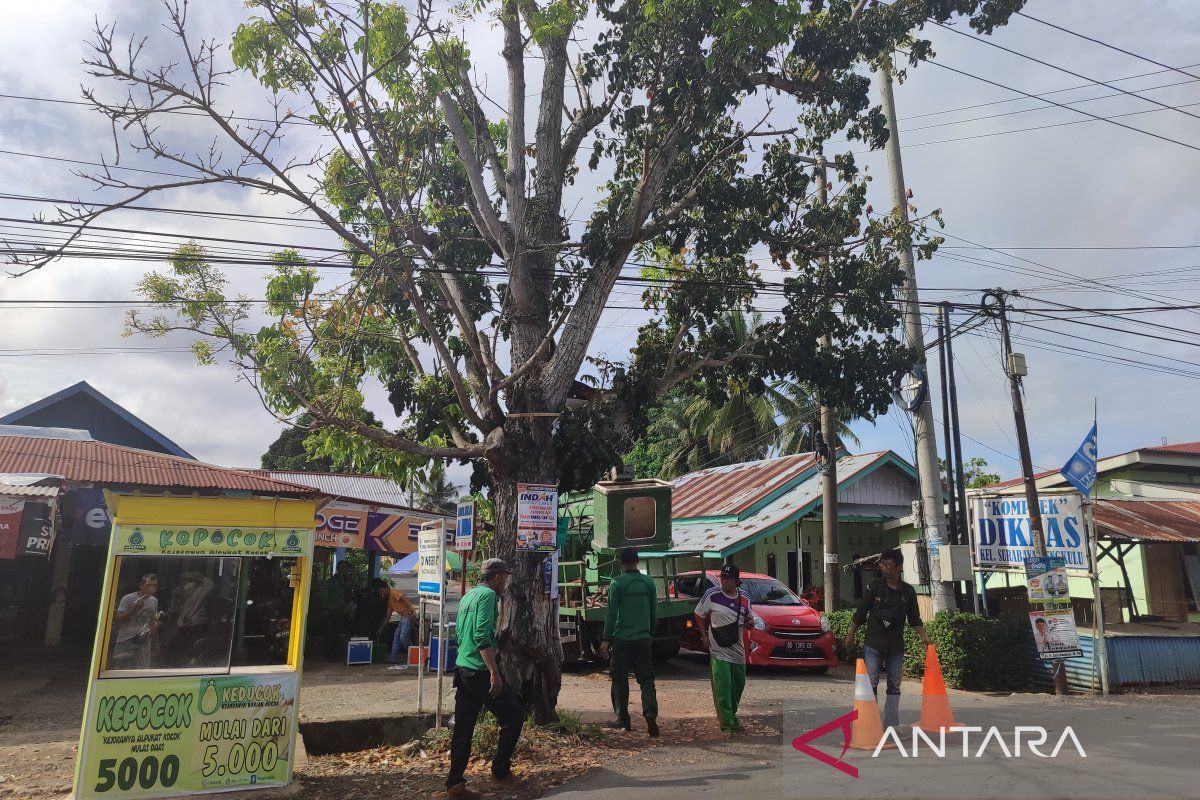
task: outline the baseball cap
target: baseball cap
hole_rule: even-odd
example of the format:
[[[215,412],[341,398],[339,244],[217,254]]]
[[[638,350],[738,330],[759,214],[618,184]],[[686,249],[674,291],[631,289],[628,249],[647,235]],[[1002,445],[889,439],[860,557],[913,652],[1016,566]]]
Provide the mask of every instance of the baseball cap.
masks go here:
[[[496,573],[505,573],[512,574],[513,570],[509,566],[504,560],[497,558],[490,558],[483,561],[481,567],[481,577],[487,577]]]
[[[740,568],[736,565],[731,563],[727,563],[722,566],[719,574],[721,578],[731,578],[740,581]]]
[[[622,564],[636,564],[639,560],[639,554],[637,548],[628,546],[621,549],[619,556],[619,559]]]

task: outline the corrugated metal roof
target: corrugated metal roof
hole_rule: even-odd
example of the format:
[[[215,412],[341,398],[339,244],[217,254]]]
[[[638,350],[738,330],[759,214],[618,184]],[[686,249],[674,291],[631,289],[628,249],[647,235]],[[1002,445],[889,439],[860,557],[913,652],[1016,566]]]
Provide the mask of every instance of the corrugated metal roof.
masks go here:
[[[0,482],[0,496],[9,497],[39,497],[50,498],[57,497],[60,493],[60,487],[55,485],[17,485],[4,482]]]
[[[275,479],[312,487],[333,498],[358,500],[370,504],[402,509],[408,509],[409,498],[403,487],[391,479],[342,473],[327,473],[300,471],[259,470],[259,469],[245,471]]]
[[[1200,501],[1182,500],[1122,500],[1100,499],[1095,502],[1093,516],[1098,533],[1107,536],[1138,541],[1191,542],[1200,541]]]
[[[69,481],[191,489],[240,490],[273,494],[298,495],[317,494],[309,487],[286,483],[246,472],[201,463],[190,459],[95,441],[7,436],[0,438],[0,472],[23,473],[43,473],[60,475]]]
[[[691,473],[675,480],[672,496],[672,515],[674,519],[684,519],[739,515],[816,466],[815,457],[811,452],[795,455],[718,467]]]
[[[672,533],[672,551],[724,552],[735,549],[745,541],[779,526],[787,524],[804,514],[822,500],[822,477],[818,471],[795,485],[754,513],[741,520],[722,522],[707,522],[681,523],[678,517],[673,520]],[[838,482],[840,486],[854,478],[861,472],[889,455],[888,451],[841,457],[838,462]]]
[[[1183,454],[1200,455],[1200,442],[1183,443],[1163,445],[1155,447],[1145,448],[1143,450],[1151,452],[1178,453]]]

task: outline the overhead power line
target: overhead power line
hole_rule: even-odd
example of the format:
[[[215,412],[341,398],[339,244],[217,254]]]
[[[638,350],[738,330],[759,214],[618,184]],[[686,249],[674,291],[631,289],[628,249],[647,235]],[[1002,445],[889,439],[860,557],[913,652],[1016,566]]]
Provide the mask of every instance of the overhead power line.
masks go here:
[[[1171,66],[1141,54],[1125,49],[1104,41],[1058,25],[1031,15],[1019,10],[1016,15],[1067,34],[1096,44],[1157,66],[1163,67],[1165,71],[1170,71],[1195,78],[1199,76],[1184,70],[1198,65],[1180,68]]]

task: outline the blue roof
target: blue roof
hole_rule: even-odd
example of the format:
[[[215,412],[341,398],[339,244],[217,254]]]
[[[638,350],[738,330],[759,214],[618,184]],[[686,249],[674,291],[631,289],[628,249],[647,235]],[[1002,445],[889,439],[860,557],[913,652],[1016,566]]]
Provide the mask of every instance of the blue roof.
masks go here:
[[[192,455],[164,435],[84,381],[77,383],[0,418],[0,424],[15,425],[25,424],[53,426],[89,430],[94,440],[157,451],[194,460]],[[82,400],[118,419],[136,432],[133,436],[125,436],[105,425],[103,420],[90,415],[88,419],[79,419],[78,406],[73,411],[69,408],[73,400]],[[62,406],[62,414],[55,416],[55,406]],[[131,441],[139,435],[145,439],[139,442]]]

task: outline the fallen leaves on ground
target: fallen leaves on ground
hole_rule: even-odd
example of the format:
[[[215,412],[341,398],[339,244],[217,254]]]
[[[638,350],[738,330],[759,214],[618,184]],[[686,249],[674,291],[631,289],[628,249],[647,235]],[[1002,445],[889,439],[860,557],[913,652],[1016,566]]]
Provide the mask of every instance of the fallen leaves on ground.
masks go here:
[[[445,777],[449,768],[449,753],[432,750],[426,742],[415,741],[399,746],[387,746],[358,752],[312,757],[297,769],[296,776],[304,788],[304,797],[325,800],[343,800],[357,796],[382,798],[444,797]],[[527,783],[522,790],[500,792],[489,785],[490,760],[473,757],[467,772],[468,785],[490,796],[523,800],[536,797],[572,778],[619,757],[633,754],[640,747],[654,744],[643,734],[629,738],[606,735],[580,737],[528,724],[524,729],[512,770]]]

